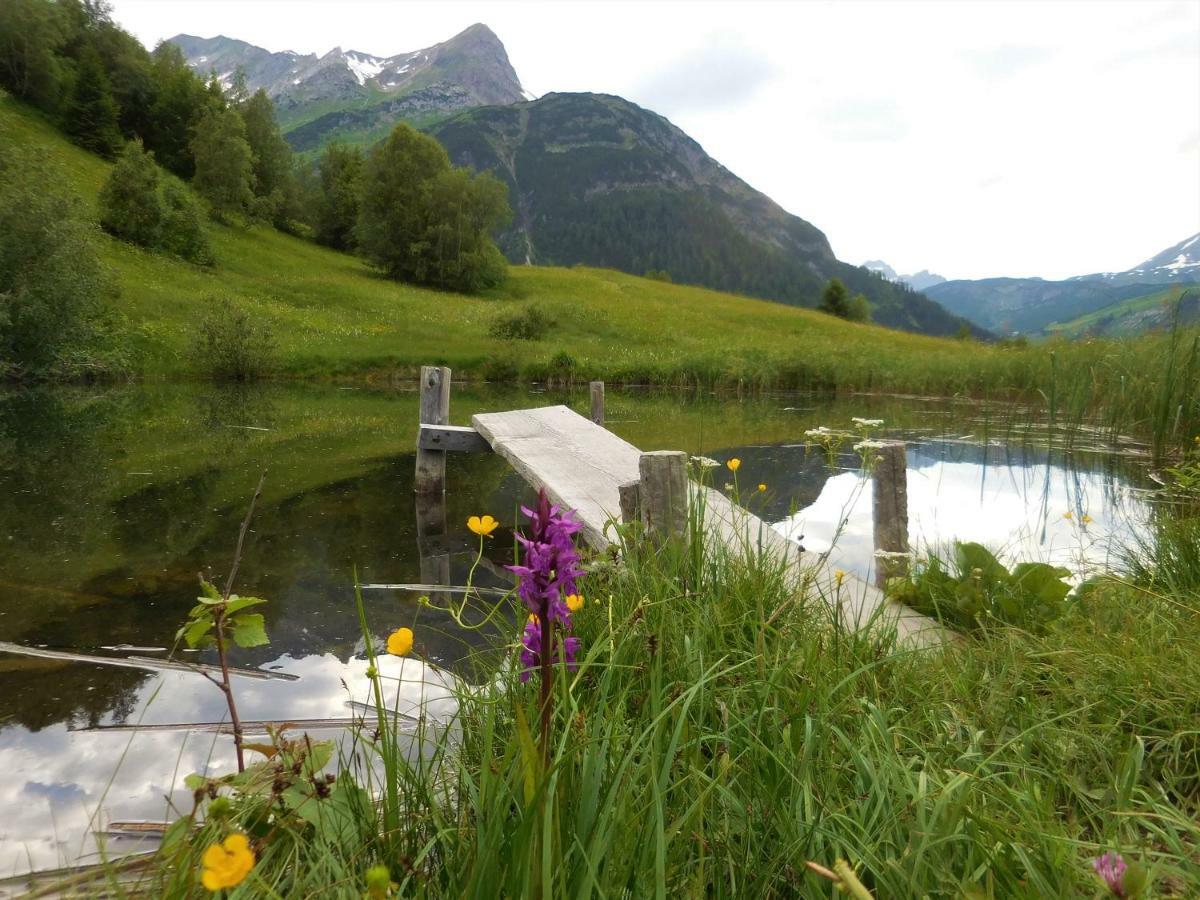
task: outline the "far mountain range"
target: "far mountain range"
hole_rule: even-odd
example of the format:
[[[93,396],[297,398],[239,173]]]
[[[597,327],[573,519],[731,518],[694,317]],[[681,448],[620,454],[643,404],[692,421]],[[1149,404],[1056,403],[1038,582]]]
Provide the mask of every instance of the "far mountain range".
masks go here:
[[[951,311],[997,334],[1036,334],[1061,332],[1069,334],[1126,334],[1167,324],[1174,315],[1173,302],[1183,296],[1178,312],[1184,322],[1200,321],[1200,232],[1185,239],[1130,269],[1082,275],[1062,280],[1034,278],[993,278],[973,280],[946,280],[937,276],[921,281],[926,272],[913,276],[897,276],[891,267],[875,259],[864,265],[892,280],[916,286]]]
[[[297,153],[314,154],[331,141],[369,146],[402,120],[425,130],[441,140],[455,163],[493,172],[508,185],[515,217],[498,241],[511,262],[556,265],[592,265],[657,276],[795,305],[815,306],[827,281],[835,277],[870,300],[876,322],[893,327],[947,336],[967,328],[986,334],[912,288],[837,259],[822,230],[787,211],[731,173],[667,119],[614,95],[556,92],[534,100],[523,88],[498,37],[481,23],[435,46],[386,57],[338,48],[322,55],[270,51],[224,36],[209,38],[181,35],[171,39],[194,69],[230,85],[240,69],[250,90],[264,89],[275,101],[284,135]]]

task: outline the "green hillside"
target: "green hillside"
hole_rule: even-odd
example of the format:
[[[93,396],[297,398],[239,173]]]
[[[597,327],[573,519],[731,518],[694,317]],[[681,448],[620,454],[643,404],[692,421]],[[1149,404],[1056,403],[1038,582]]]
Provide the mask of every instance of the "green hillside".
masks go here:
[[[1054,323],[1045,327],[1048,333],[1064,337],[1106,336],[1113,337],[1135,335],[1150,330],[1170,327],[1175,315],[1175,306],[1183,298],[1178,310],[1180,324],[1200,324],[1200,286],[1187,284],[1167,287],[1109,305],[1066,322]]]
[[[930,337],[848,322],[805,309],[592,268],[512,267],[505,286],[481,297],[417,288],[383,279],[360,260],[263,226],[248,229],[210,224],[216,267],[202,268],[102,236],[100,249],[118,284],[122,328],[142,374],[156,377],[200,374],[188,352],[200,321],[215,301],[227,297],[269,326],[279,344],[274,370],[280,377],[412,376],[423,363],[452,365],[457,378],[562,382],[598,378],[613,382],[760,388],[811,388],[935,394],[1040,398],[1053,397],[1056,417],[1101,414],[1111,428],[1152,432],[1158,445],[1165,410],[1183,409],[1183,436],[1200,415],[1193,379],[1180,380],[1192,342],[1158,335],[1123,341],[1050,342],[1024,348]],[[60,167],[67,182],[93,206],[111,165],[71,144],[39,114],[9,98],[0,98],[0,134]],[[518,319],[536,307],[552,324],[537,340],[505,340],[492,335],[498,321]]]
[[[217,266],[207,270],[105,237],[102,255],[118,276],[120,303],[146,374],[165,375],[187,371],[186,351],[197,322],[212,299],[228,296],[270,323],[280,346],[280,369],[287,375],[332,375],[373,372],[410,372],[422,363],[445,362],[466,374],[546,376],[551,360],[560,356],[556,371],[564,376],[571,369],[562,355],[570,355],[578,373],[632,381],[704,380],[839,384],[864,387],[908,369],[897,387],[926,387],[941,365],[956,370],[969,359],[999,351],[845,322],[810,311],[591,268],[513,267],[506,287],[482,297],[441,293],[386,281],[357,259],[265,227],[243,228],[210,225]],[[10,98],[0,99],[0,132],[60,164],[74,188],[93,204],[111,165],[68,143],[44,117]],[[507,341],[490,336],[495,321],[522,313],[534,303],[555,322],[541,341]]]

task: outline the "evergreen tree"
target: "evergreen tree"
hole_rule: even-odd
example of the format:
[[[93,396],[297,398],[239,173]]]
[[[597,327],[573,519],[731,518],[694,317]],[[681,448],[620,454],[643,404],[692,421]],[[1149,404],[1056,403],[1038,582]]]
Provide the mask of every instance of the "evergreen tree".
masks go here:
[[[88,44],[81,54],[71,93],[63,111],[66,132],[82,147],[106,157],[114,156],[122,143],[119,125],[119,111],[111,92],[108,80],[97,51]]]
[[[848,318],[849,310],[849,298],[847,290],[843,282],[837,278],[832,278],[827,284],[822,293],[821,299],[817,309],[822,312],[842,318]]]
[[[276,118],[274,104],[261,88],[237,107],[245,126],[246,138],[253,156],[254,192],[257,198],[260,216],[279,225],[286,225],[287,219],[295,213],[294,205],[289,202],[294,197],[291,149],[282,136]]]
[[[214,97],[199,78],[191,71],[177,46],[164,42],[157,47],[152,56],[152,78],[155,85],[155,94],[148,118],[148,132],[142,135],[147,149],[153,150],[160,164],[180,177],[191,178],[195,170],[190,143],[194,127],[208,110],[223,108],[224,102],[219,93]]]
[[[117,237],[148,248],[156,247],[160,243],[163,224],[163,210],[159,192],[159,171],[150,154],[145,152],[140,141],[130,141],[122,153],[99,194],[100,224],[107,231]]]
[[[252,215],[254,206],[253,181],[253,155],[246,139],[245,126],[236,110],[208,110],[198,125],[191,146],[195,165],[194,188],[210,205],[214,218],[221,221]]]
[[[319,185],[313,213],[314,238],[320,243],[341,250],[352,250],[356,247],[355,228],[358,217],[360,182],[363,163],[362,152],[356,147],[348,147],[334,143],[325,148],[319,164]]]

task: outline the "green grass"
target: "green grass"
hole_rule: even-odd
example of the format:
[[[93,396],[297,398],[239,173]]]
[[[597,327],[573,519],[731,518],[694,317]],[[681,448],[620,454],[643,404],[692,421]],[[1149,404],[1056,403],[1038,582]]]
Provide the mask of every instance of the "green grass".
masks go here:
[[[1046,330],[1049,334],[1070,338],[1079,338],[1098,331],[1106,336],[1115,337],[1141,333],[1152,327],[1161,328],[1170,323],[1171,317],[1170,307],[1177,302],[1183,293],[1197,290],[1193,285],[1177,285],[1158,290],[1105,307],[1072,320],[1047,326]]]
[[[846,858],[876,897],[1098,897],[1089,860],[1111,849],[1148,868],[1154,897],[1193,897],[1200,891],[1200,732],[1198,611],[1165,598],[1108,582],[1038,635],[999,625],[948,649],[918,652],[898,648],[881,635],[848,634],[832,628],[822,604],[797,597],[776,567],[711,557],[696,566],[684,554],[632,552],[627,565],[590,576],[583,589],[592,601],[577,617],[583,663],[577,675],[558,679],[548,768],[537,759],[537,680],[521,686],[513,670],[461,695],[457,729],[427,734],[426,755],[406,763],[392,751],[378,806],[344,794],[324,812],[256,821],[254,797],[234,798],[233,817],[178,831],[140,884],[156,896],[203,896],[197,882],[203,849],[232,831],[246,831],[258,842],[256,871],[232,896],[361,897],[369,865],[386,864],[402,896],[441,897],[829,897],[832,887],[804,868]],[[345,767],[337,777],[343,791],[364,769]],[[379,662],[383,675],[395,672],[395,659]]]
[[[216,268],[200,268],[106,238],[102,250],[121,287],[120,307],[145,376],[194,375],[187,351],[208,302],[226,296],[262,317],[278,341],[277,374],[288,377],[413,376],[421,364],[450,364],[457,377],[503,380],[577,381],[595,378],[616,382],[728,389],[787,388],[1026,398],[1058,420],[1097,416],[1108,429],[1161,430],[1163,410],[1169,408],[1176,437],[1185,438],[1200,427],[1200,374],[1183,365],[1192,342],[1156,335],[1133,341],[1052,342],[1022,349],[927,337],[841,321],[812,311],[592,268],[513,267],[507,285],[483,297],[438,292],[386,281],[357,259],[264,227],[244,229],[212,225]],[[0,129],[58,162],[75,188],[93,203],[110,166],[66,142],[50,124],[12,99],[0,99]],[[557,322],[542,341],[503,341],[489,335],[493,322],[536,302]]]

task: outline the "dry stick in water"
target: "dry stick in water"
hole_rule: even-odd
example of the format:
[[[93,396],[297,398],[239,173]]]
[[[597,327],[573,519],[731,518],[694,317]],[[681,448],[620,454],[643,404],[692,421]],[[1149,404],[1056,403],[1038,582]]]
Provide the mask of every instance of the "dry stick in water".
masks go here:
[[[222,675],[218,686],[225,695],[232,725],[238,769],[239,773],[244,771],[243,732],[230,682],[230,674],[223,632],[225,610],[223,606],[215,616],[215,626],[214,630]],[[267,473],[265,469],[261,476],[240,530],[231,569],[222,596],[223,604],[227,604],[230,598],[243,551],[245,537],[249,527],[257,501],[261,495]]]

